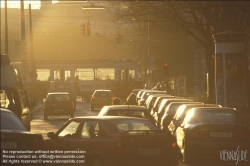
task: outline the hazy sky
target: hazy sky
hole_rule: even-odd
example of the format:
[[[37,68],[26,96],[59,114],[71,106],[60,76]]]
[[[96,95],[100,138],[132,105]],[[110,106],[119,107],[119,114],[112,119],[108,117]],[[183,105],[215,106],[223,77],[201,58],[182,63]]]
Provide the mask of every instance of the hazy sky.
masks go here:
[[[31,4],[31,8],[34,9],[39,9],[40,7],[40,0],[24,0],[24,8],[28,8],[28,5]],[[7,4],[8,8],[20,8],[20,0],[7,0]],[[0,0],[1,2],[1,8],[4,8],[5,6],[5,0]],[[57,2],[57,0],[52,0],[55,2]]]

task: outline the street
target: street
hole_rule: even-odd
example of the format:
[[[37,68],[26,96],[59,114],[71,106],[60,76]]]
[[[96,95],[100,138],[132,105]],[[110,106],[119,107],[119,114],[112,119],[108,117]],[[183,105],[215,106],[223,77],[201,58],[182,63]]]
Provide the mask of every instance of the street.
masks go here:
[[[31,128],[31,132],[35,133],[42,134],[42,135],[44,139],[48,139],[47,134],[49,132],[55,132],[66,122],[69,117],[70,116],[49,116],[48,120],[44,120],[43,113],[43,109],[42,104],[44,103],[38,103],[37,107],[36,105],[36,110],[31,110],[33,111],[32,116]],[[90,109],[90,105],[88,102],[79,100],[77,102],[77,107],[74,115],[75,117],[86,116],[94,116],[98,114],[98,110],[92,111]],[[188,165],[184,163],[184,162],[180,160],[178,166],[197,166],[204,165],[208,166],[221,165],[228,165],[228,162],[225,161],[218,164],[214,163],[209,163],[212,161],[207,161],[204,163]],[[237,163],[235,162],[231,165],[235,165]],[[236,165],[242,164],[244,163],[239,163]]]

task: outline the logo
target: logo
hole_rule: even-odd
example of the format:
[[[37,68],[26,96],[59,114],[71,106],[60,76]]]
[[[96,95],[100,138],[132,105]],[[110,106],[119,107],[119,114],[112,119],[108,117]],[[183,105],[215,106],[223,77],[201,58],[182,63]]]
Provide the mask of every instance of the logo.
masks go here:
[[[224,161],[236,161],[236,165],[237,165],[239,161],[248,161],[247,158],[247,156],[248,150],[240,150],[239,147],[239,145],[236,150],[224,150],[220,151],[220,159]]]

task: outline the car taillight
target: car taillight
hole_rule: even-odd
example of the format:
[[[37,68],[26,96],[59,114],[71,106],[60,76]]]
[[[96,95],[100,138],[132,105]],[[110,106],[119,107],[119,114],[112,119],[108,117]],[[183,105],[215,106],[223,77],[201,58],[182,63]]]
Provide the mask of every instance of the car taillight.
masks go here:
[[[176,142],[172,142],[171,146],[174,148],[178,146],[177,145]]]
[[[95,100],[97,98],[93,96],[92,99],[93,100]]]

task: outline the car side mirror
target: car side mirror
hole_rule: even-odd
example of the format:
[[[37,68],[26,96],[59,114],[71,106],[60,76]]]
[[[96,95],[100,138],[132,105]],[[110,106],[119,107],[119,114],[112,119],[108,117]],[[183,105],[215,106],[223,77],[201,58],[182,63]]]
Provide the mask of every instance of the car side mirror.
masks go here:
[[[55,139],[56,138],[56,134],[54,132],[51,132],[47,133],[47,136],[52,139]]]

